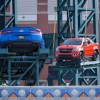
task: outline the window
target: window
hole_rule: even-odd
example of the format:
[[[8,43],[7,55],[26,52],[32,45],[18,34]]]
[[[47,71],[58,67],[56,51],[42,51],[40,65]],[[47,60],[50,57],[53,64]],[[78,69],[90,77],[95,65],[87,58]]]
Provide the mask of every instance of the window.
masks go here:
[[[63,44],[66,45],[81,45],[82,44],[82,40],[80,38],[80,40],[68,39],[66,40],[65,40]]]
[[[48,0],[48,20],[50,21],[54,21],[55,19],[55,13],[54,10],[56,6],[57,8],[57,0]],[[67,12],[65,11],[63,11],[63,20],[66,20],[67,18]],[[57,13],[56,15],[56,21],[57,19]]]
[[[17,0],[17,11],[18,17],[18,21],[36,21],[37,19],[37,0]]]
[[[82,13],[82,20],[86,20],[86,19],[91,12],[89,11],[85,11],[83,12]],[[89,2],[88,0],[83,8],[88,9],[88,8],[92,8],[92,0],[89,0]],[[92,18],[92,20],[93,20],[93,19]]]

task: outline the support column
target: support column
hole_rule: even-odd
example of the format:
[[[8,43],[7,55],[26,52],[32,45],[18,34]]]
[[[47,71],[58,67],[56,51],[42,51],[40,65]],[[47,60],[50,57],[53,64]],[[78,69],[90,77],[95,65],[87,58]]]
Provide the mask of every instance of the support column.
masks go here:
[[[9,86],[11,86],[11,60],[12,59],[8,58],[8,76]]]

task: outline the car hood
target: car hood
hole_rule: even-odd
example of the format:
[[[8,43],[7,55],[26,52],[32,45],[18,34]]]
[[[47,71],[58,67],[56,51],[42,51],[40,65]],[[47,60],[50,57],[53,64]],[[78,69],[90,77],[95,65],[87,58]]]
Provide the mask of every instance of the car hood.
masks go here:
[[[71,49],[72,48],[80,48],[80,45],[62,45],[58,46],[60,49],[67,48]]]

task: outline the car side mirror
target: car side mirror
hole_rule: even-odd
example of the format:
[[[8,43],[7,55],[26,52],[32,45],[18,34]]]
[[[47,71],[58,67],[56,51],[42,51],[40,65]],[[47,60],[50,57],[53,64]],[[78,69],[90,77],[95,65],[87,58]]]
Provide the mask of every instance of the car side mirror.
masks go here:
[[[86,46],[86,42],[83,42],[83,46]]]
[[[90,41],[88,41],[88,44],[90,44]]]

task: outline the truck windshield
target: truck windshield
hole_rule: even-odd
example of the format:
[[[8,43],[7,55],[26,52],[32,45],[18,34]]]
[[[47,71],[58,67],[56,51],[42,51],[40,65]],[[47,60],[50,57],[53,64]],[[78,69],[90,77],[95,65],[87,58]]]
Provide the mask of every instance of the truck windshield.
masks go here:
[[[74,40],[70,39],[66,39],[68,40],[65,40],[63,44],[66,45],[81,45],[82,44],[82,40],[80,39],[81,40],[76,40],[72,39]]]

